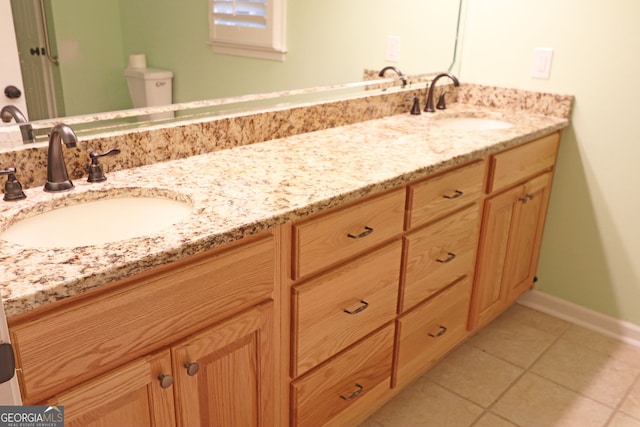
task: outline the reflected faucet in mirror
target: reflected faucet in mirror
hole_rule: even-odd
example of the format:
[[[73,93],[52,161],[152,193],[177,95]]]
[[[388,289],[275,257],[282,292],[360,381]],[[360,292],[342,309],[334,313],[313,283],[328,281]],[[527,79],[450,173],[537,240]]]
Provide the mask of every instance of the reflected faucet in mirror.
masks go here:
[[[378,75],[380,77],[384,77],[387,70],[391,70],[395,72],[401,79],[403,83],[402,84],[403,89],[407,84],[407,79],[401,71],[400,69],[394,66],[387,66],[380,70],[380,71]]]
[[[19,123],[23,142],[28,143],[34,142],[34,135],[32,126],[28,122],[26,117],[16,106],[12,105],[5,105],[0,111],[0,117],[2,121],[6,123],[10,123],[12,119],[17,123]]]
[[[74,185],[69,178],[62,150],[62,142],[68,147],[75,147],[77,142],[77,138],[74,131],[67,125],[62,123],[54,126],[49,135],[49,139],[47,163],[47,181],[44,187],[44,191],[49,192],[59,192],[73,189]]]
[[[450,78],[453,82],[455,87],[458,87],[460,85],[459,81],[457,77],[450,73],[441,73],[436,75],[431,82],[429,87],[426,101],[426,105],[424,111],[427,112],[435,112],[434,103],[433,99],[435,86],[437,81],[442,77],[446,77]],[[439,104],[440,109],[444,109],[444,97]]]

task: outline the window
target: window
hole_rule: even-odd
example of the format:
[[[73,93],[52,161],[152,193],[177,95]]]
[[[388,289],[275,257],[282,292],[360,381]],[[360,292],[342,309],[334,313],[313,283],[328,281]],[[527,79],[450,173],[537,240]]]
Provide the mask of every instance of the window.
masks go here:
[[[283,61],[286,53],[285,38],[286,16],[286,0],[210,0],[209,17],[210,34],[209,38],[215,52],[228,54]]]

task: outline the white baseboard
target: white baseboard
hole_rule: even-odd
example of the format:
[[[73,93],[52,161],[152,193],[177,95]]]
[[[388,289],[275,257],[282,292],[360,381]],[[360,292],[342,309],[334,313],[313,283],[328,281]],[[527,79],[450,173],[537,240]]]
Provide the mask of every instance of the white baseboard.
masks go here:
[[[524,294],[518,301],[520,304],[545,313],[569,322],[595,331],[617,339],[629,344],[640,347],[640,326],[636,325],[632,323],[614,318],[586,308],[559,298],[536,290],[533,290]]]

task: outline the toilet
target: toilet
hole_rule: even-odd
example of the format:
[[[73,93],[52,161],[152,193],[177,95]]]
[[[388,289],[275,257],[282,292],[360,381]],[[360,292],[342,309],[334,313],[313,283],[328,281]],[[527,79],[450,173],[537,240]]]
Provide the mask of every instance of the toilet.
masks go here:
[[[130,68],[125,69],[124,74],[127,80],[128,88],[134,108],[140,108],[165,105],[172,104],[172,83],[173,73],[169,71],[165,70],[150,68]],[[165,119],[174,117],[174,111],[155,113],[149,115],[139,116],[139,121]]]

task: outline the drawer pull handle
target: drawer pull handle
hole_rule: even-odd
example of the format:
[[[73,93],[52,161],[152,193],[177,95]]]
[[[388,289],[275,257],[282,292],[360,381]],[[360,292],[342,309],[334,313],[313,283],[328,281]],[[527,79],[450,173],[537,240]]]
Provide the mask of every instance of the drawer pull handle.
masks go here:
[[[174,379],[173,379],[172,375],[168,374],[161,374],[157,377],[160,383],[161,388],[165,389],[169,387],[173,384]]]
[[[199,370],[199,364],[196,362],[185,362],[184,366],[187,370],[187,375],[192,376],[196,375]]]
[[[357,308],[354,310],[344,309],[344,312],[350,315],[354,315],[359,313],[365,310],[369,305],[365,300],[361,300],[360,303],[363,305],[361,305]]]
[[[365,231],[357,235],[354,235],[350,233],[347,236],[350,238],[355,239],[359,239],[367,236],[373,232],[373,228],[366,226],[364,227]]]
[[[448,194],[443,195],[443,198],[450,199],[456,199],[461,197],[464,193],[461,191],[456,189],[454,193],[452,194],[446,195]]]
[[[456,258],[456,255],[454,253],[448,252],[448,254],[447,258],[442,259],[440,258],[436,258],[436,261],[440,263],[448,263],[452,261]]]
[[[340,395],[340,398],[346,401],[349,401],[357,397],[361,394],[364,389],[365,388],[361,385],[356,383],[357,390],[352,393],[352,394],[348,396]]]
[[[439,326],[440,330],[436,333],[428,333],[429,336],[434,338],[438,338],[445,334],[447,332],[447,328],[444,326],[441,325]]]

